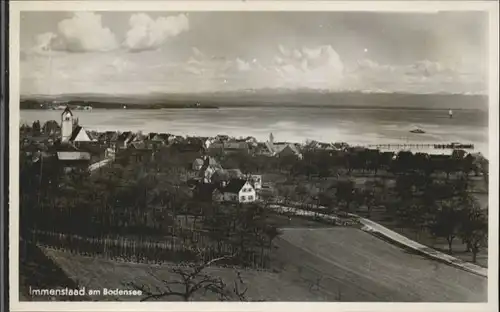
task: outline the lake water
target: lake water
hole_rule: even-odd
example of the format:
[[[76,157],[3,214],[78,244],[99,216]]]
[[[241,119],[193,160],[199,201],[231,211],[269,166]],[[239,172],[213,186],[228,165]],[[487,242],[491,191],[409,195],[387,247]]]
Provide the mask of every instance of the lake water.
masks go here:
[[[327,142],[346,142],[350,144],[421,143],[446,143],[455,142],[475,144],[476,150],[488,156],[488,113],[480,110],[456,110],[452,119],[449,119],[447,110],[374,109],[358,108],[351,109],[339,108],[295,107],[224,107],[219,109],[175,109],[145,110],[95,109],[91,111],[74,111],[74,115],[79,118],[79,124],[89,129],[101,131],[108,130],[154,132],[170,133],[180,135],[213,136],[220,134],[226,134],[232,136],[253,136],[260,140],[266,140],[272,132],[276,141],[286,141],[303,142],[308,139]],[[60,121],[61,111],[45,110],[21,110],[21,122],[31,123],[36,120],[43,122],[50,120]],[[426,134],[413,134],[408,131],[418,127],[424,129]]]

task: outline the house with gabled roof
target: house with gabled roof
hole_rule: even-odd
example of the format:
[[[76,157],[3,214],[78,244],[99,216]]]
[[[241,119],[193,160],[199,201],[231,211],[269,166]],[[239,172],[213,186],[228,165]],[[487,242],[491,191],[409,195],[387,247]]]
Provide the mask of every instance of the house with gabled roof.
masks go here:
[[[291,143],[285,143],[276,143],[272,144],[272,146],[276,156],[281,157],[291,156],[295,156],[299,158],[300,159],[302,159],[302,153],[301,153],[296,145]]]
[[[213,197],[214,201],[234,202],[241,203],[248,203],[255,202],[256,198],[256,194],[255,190],[251,184],[247,181],[243,179],[231,179],[228,183],[221,187],[214,190]]]
[[[128,145],[134,141],[135,137],[136,137],[134,133],[130,131],[126,131],[126,132],[121,133],[118,137],[116,141],[116,147],[120,149],[124,149],[128,147]]]
[[[90,152],[85,150],[81,150],[73,145],[62,145],[57,147],[55,154],[57,161],[58,166],[64,170],[64,172],[69,172],[75,170],[83,170],[87,169],[92,162],[92,156]]]
[[[85,129],[84,127],[80,126],[76,126],[72,133],[70,139],[69,137],[69,142],[75,144],[81,143],[86,142],[84,143],[91,142],[96,142],[97,140],[92,132]]]
[[[317,143],[317,148],[321,150],[325,150],[329,151],[336,150],[336,149],[332,143],[318,142]]]

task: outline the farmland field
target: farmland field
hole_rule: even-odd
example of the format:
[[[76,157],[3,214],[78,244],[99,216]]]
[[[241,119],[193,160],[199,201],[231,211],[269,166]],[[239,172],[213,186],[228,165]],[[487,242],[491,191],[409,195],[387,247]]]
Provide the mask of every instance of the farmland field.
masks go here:
[[[269,271],[243,270],[242,276],[249,289],[246,296],[251,300],[285,301],[366,301],[433,302],[479,302],[487,300],[487,279],[405,251],[355,228],[332,227],[328,228],[285,228],[281,237],[276,240],[277,247],[272,260],[273,269]],[[126,283],[133,282],[161,286],[161,282],[152,275],[168,280],[172,276],[167,265],[152,265],[110,261],[102,259],[85,257],[50,249],[44,249],[45,253],[59,265],[68,276],[89,288],[124,288]],[[235,270],[228,268],[209,268],[208,272],[225,280],[228,285],[232,284],[235,278]],[[109,297],[92,299],[109,300],[139,300],[133,297]],[[217,300],[208,294],[199,295],[195,300]],[[164,300],[179,300],[175,296]]]

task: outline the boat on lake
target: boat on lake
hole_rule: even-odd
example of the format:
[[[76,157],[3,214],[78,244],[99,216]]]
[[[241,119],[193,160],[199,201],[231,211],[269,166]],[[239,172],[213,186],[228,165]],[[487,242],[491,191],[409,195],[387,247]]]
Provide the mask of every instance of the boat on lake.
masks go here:
[[[426,132],[425,131],[421,129],[418,128],[413,130],[409,131],[412,133],[422,134]]]

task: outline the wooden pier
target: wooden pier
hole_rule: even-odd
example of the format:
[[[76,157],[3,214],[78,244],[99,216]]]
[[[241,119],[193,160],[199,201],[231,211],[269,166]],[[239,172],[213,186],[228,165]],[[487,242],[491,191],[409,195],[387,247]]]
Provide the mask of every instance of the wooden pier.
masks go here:
[[[390,143],[386,144],[372,144],[366,145],[371,148],[392,149],[399,149],[397,150],[406,149],[465,149],[463,150],[470,149],[474,149],[474,144],[456,144],[452,143],[444,144],[439,144],[417,143]]]

